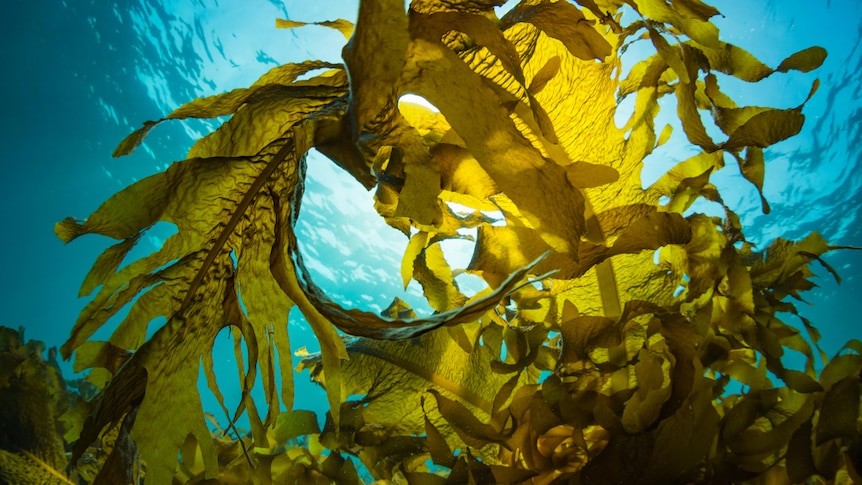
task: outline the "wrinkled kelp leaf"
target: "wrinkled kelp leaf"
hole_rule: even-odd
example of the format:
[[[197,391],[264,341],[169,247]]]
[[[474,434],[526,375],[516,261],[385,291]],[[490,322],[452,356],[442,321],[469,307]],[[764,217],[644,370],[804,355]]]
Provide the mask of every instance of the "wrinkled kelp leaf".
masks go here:
[[[498,18],[495,2],[360,1],[357,22],[279,20],[277,26],[325,25],[345,33],[344,65],[313,61],[276,67],[250,87],[190,102],[164,118],[231,116],[217,130],[198,141],[182,161],[115,194],[85,221],[65,219],[54,230],[64,242],[92,232],[120,240],[97,259],[81,288],[81,295],[97,294],[82,312],[62,352],[105,388],[93,401],[72,458],[76,459],[105,432],[119,436],[96,481],[124,480],[124,447],[133,442],[145,460],[147,480],[191,482],[217,478],[225,482],[358,483],[358,474],[343,452],[361,460],[376,479],[422,483],[643,483],[831,479],[859,475],[859,375],[862,346],[852,342],[817,375],[812,344],[826,363],[813,323],[801,318],[809,339],[784,319],[797,313],[793,302],[814,286],[813,260],[837,276],[822,257],[834,248],[815,233],[797,242],[779,239],[759,251],[746,241],[743,226],[710,179],[730,158],[762,197],[769,147],[800,132],[805,101],[792,108],[738,105],[719,87],[719,72],[754,84],[768,76],[815,70],[827,56],[819,46],[803,49],[771,69],[743,48],[723,42],[711,19],[720,12],[699,0],[634,0],[522,1]],[[398,271],[404,284],[419,282],[434,314],[421,318],[398,298],[381,314],[342,307],[310,280],[292,230],[304,195],[305,153],[315,147],[367,188],[375,190],[375,207],[382,218],[410,238]],[[291,307],[299,307],[320,342],[321,352],[299,364],[326,389],[330,410],[323,431],[308,412],[280,413],[293,406],[293,375],[286,323]],[[213,338],[228,326],[234,338],[242,396],[238,410],[226,409],[214,377]],[[197,391],[198,363],[231,423],[247,412],[252,434],[229,439],[210,434]],[[677,135],[697,150],[643,189],[640,176],[645,157]],[[142,234],[160,220],[179,229],[152,255],[121,265]],[[478,236],[468,268],[451,267],[440,243],[474,229]],[[622,73],[620,54],[635,38],[651,45],[655,53]],[[654,121],[667,95],[674,96],[682,134],[666,127],[657,134]],[[120,144],[114,155],[130,153],[160,121],[148,121]],[[468,298],[455,279],[463,270],[482,278],[489,287]],[[130,305],[108,342],[92,342],[94,333]],[[713,201],[725,211],[720,218],[691,211],[697,200]],[[267,406],[262,418],[249,394],[259,374]],[[616,123],[620,97],[635,96],[634,108],[621,128]],[[788,368],[783,360],[787,348],[805,356],[804,369]],[[438,112],[398,100],[407,93],[423,96]],[[168,321],[147,340],[148,326],[160,315]],[[748,387],[740,396],[727,391],[731,379]],[[446,479],[426,466],[427,459],[449,470]],[[336,329],[360,338],[344,341]]]
[[[485,346],[476,346],[468,353],[442,328],[409,340],[383,341],[368,339],[353,339],[346,344],[350,359],[342,365],[342,395],[365,396],[357,401],[348,401],[342,404],[341,414],[345,416],[337,435],[331,432],[326,438],[331,448],[349,450],[358,442],[367,448],[387,446],[386,436],[407,436],[424,431],[428,419],[452,450],[465,445],[453,428],[447,425],[437,407],[438,399],[446,399],[463,407],[462,415],[472,416],[477,412],[487,420],[492,418],[493,411],[492,404],[500,388],[511,379],[521,384],[535,379],[536,375],[502,374],[492,370],[492,350]],[[328,376],[321,366],[320,356],[316,355],[302,361],[300,369],[308,368],[313,379],[329,387]],[[378,461],[367,461],[376,455],[359,455],[370,470],[382,470]],[[438,396],[436,401],[428,392]]]

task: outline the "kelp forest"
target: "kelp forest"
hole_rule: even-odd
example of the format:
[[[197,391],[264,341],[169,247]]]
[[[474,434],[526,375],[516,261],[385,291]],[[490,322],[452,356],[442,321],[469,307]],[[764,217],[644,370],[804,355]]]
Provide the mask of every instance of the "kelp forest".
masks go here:
[[[815,232],[799,240],[778,239],[756,248],[710,176],[733,163],[754,191],[763,191],[769,147],[800,132],[804,108],[820,84],[797,94],[797,107],[739,106],[720,86],[735,77],[756,90],[763,78],[817,70],[828,54],[818,46],[784,54],[780,64],[767,67],[742,46],[727,44],[712,21],[721,12],[699,0],[526,0],[506,3],[500,0],[361,0],[355,25],[347,20],[303,19],[344,33],[343,64],[312,60],[275,67],[248,87],[193,100],[130,134],[113,152],[118,158],[133,151],[157,125],[181,118],[222,118],[222,125],[193,144],[185,159],[116,193],[85,219],[66,218],[53,228],[64,243],[94,233],[117,241],[96,258],[79,291],[90,299],[59,351],[25,339],[23,332],[3,328],[0,355],[0,480],[6,483],[107,484],[449,484],[862,483],[860,399],[861,341],[851,339],[836,356],[821,351],[816,324],[796,312],[818,271],[841,279],[822,256],[838,249]],[[433,312],[423,317],[398,297],[381,314],[342,306],[313,282],[297,245],[294,224],[302,207],[307,153],[314,148],[374,194],[374,209],[408,241],[399,269],[403,283],[418,282]],[[227,406],[215,378],[213,340],[226,327],[233,337],[241,397],[238,409]],[[641,182],[645,157],[673,137],[691,145],[693,156],[678,160],[649,186]],[[320,352],[291,354],[287,318],[296,306],[319,342]],[[294,409],[294,379],[308,376],[325,389],[329,409]],[[171,223],[178,230],[150,255],[129,262],[127,254],[157,221]],[[449,266],[440,243],[464,237],[466,229],[475,230],[472,258],[466,268]],[[488,287],[468,298],[455,279],[464,272],[481,278]],[[222,405],[219,421],[201,407],[203,383]],[[57,359],[71,359],[83,378],[65,383]],[[651,53],[627,67],[620,57],[635,43]],[[660,109],[674,110],[682,130],[656,125]],[[303,32],[303,21],[275,19],[276,26]],[[423,97],[434,109],[400,100],[406,93]],[[720,216],[695,211],[703,200],[719,208]],[[113,330],[105,341],[92,338],[103,326]],[[632,112],[619,122],[624,99]],[[788,365],[791,352],[804,364]],[[251,399],[254,386],[265,399]]]

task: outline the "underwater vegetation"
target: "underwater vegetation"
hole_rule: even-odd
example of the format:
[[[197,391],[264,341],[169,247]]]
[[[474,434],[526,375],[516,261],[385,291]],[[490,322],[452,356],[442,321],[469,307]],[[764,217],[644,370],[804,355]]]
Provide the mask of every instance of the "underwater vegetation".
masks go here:
[[[320,22],[345,34],[344,65],[311,60],[276,67],[248,87],[188,102],[161,120],[147,122],[118,145],[114,156],[129,154],[155,126],[170,119],[230,117],[217,129],[196,142],[184,160],[115,194],[84,221],[68,218],[54,227],[65,243],[89,233],[119,240],[97,258],[79,293],[92,296],[61,350],[100,392],[68,409],[47,410],[35,421],[49,445],[2,444],[3,470],[36,464],[29,452],[56,470],[77,469],[79,478],[92,483],[361,483],[357,462],[380,483],[844,483],[862,480],[862,446],[859,415],[862,342],[851,340],[837,356],[825,356],[814,324],[797,314],[795,304],[814,284],[814,262],[839,277],[821,256],[836,249],[815,232],[798,241],[778,239],[765,248],[755,248],[709,176],[732,162],[759,193],[767,176],[764,149],[800,132],[805,103],[819,88],[817,80],[794,108],[737,105],[720,87],[729,77],[752,83],[793,71],[811,72],[822,64],[827,52],[815,46],[790,55],[771,68],[740,47],[724,43],[711,19],[720,11],[698,0],[524,0],[498,16],[499,1],[412,1],[361,1],[357,22]],[[400,270],[404,283],[418,280],[434,313],[422,318],[398,298],[381,314],[344,308],[313,283],[298,250],[293,225],[302,206],[306,158],[310,149],[317,149],[375,194],[377,213],[409,239]],[[242,399],[238,409],[228,409],[215,380],[213,340],[224,327],[233,333]],[[640,179],[644,159],[672,136],[684,137],[699,153],[679,162],[646,188]],[[322,430],[313,411],[293,410],[294,365],[325,387],[330,408]],[[294,306],[302,312],[320,344],[320,354],[291,356],[286,318]],[[157,252],[122,265],[131,248],[158,221],[178,227]],[[439,243],[464,236],[464,229],[476,229],[475,251],[467,268],[451,268]],[[197,386],[200,370],[231,423],[226,431],[208,425]],[[467,298],[455,280],[464,271],[483,278],[489,288]],[[634,43],[651,46],[653,53],[624,71],[621,55]],[[71,456],[46,424],[60,415],[79,418],[64,434]],[[655,126],[656,115],[674,105],[683,133]],[[621,128],[614,122],[622,99],[632,97],[634,109]],[[408,92],[426,98],[439,112],[398,100]],[[721,217],[691,210],[702,199],[721,207]],[[0,384],[13,387],[24,374],[4,368]],[[54,377],[32,387],[34,394],[61,388]],[[801,370],[784,365],[790,350],[805,359]],[[115,329],[106,342],[92,338],[109,320]],[[250,390],[259,378],[266,403],[254,402]],[[240,434],[232,424],[245,414],[251,431]],[[281,28],[301,28],[302,22],[280,21]],[[160,316],[168,322],[157,330],[148,327]]]
[[[56,470],[66,470],[65,444],[59,431],[63,428],[59,417],[70,408],[70,397],[56,362],[56,349],[50,354],[48,362],[41,356],[45,346],[35,341],[25,342],[22,329],[18,331],[5,327],[0,327],[0,483],[49,483],[62,477]]]

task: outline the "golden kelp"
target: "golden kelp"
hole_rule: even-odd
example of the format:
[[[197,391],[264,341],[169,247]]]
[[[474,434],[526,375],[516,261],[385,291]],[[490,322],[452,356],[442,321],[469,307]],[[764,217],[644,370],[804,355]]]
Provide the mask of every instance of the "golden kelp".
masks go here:
[[[698,0],[636,0],[521,1],[498,19],[494,1],[416,1],[363,1],[341,65],[310,61],[276,67],[250,87],[190,102],[166,118],[232,116],[193,146],[188,158],[115,194],[84,222],[66,218],[54,230],[64,242],[91,232],[121,240],[97,259],[80,292],[100,290],[81,314],[62,352],[106,381],[74,449],[74,460],[107,428],[131,435],[153,483],[219,477],[226,445],[208,431],[196,385],[201,359],[209,386],[234,421],[245,411],[251,421],[251,437],[237,437],[252,481],[278,482],[272,463],[298,483],[359,480],[340,453],[356,455],[376,478],[424,483],[633,483],[785,480],[858,475],[860,452],[858,413],[862,345],[854,341],[817,376],[812,348],[798,330],[779,319],[796,308],[787,300],[812,287],[810,264],[832,248],[815,233],[799,242],[779,240],[759,252],[748,243],[737,218],[709,179],[730,158],[759,192],[765,178],[764,148],[800,132],[804,102],[792,109],[736,105],[718,84],[727,75],[754,83],[775,73],[815,70],[826,57],[823,48],[803,49],[772,70],[741,48],[723,42],[710,19],[719,12]],[[385,221],[410,237],[400,275],[419,282],[436,314],[421,319],[397,299],[383,315],[340,307],[309,279],[292,230],[302,201],[306,152],[315,147],[369,189],[376,186],[376,208]],[[286,324],[291,307],[300,307],[320,343],[321,353],[302,362],[326,388],[330,411],[324,431],[306,433],[332,451],[323,464],[312,451],[301,462],[287,451],[274,459],[272,433],[293,401],[293,375]],[[654,121],[664,97],[673,95],[685,136],[701,153],[681,161],[645,190],[640,179],[643,159],[673,134],[656,135]],[[243,397],[238,410],[226,409],[215,381],[211,351],[215,336],[228,325],[234,334]],[[439,245],[463,228],[477,228],[478,238],[468,271],[483,278],[490,288],[469,299],[461,293]],[[142,233],[160,220],[178,228],[158,252],[119,267]],[[654,47],[654,53],[622,74],[621,52],[635,39]],[[91,342],[93,333],[125,306],[132,307],[107,342]],[[112,453],[112,470],[96,478],[108,482],[133,465],[134,453]],[[130,153],[159,121],[149,123],[122,141],[114,155]],[[634,111],[621,129],[614,124],[619,97],[635,96]],[[260,373],[268,408],[262,419],[248,393]],[[719,203],[726,215],[714,218],[689,210],[698,198]],[[780,359],[787,348],[807,356],[804,371],[787,369]],[[439,113],[398,101],[406,93],[423,96]],[[743,395],[730,395],[725,388],[731,378],[749,387]],[[147,340],[147,325],[160,315],[168,322]],[[492,224],[482,211],[502,211],[506,224]],[[727,139],[713,139],[708,123],[713,121]],[[317,22],[350,33],[345,21]],[[430,473],[427,458],[450,473]],[[452,202],[474,209],[471,215],[454,211]],[[817,330],[802,319],[816,349]],[[336,328],[359,338],[345,343]]]
[[[47,361],[43,355],[45,347],[41,341],[25,341],[23,329],[17,331],[0,325],[0,483],[16,484],[21,483],[72,484],[65,476],[66,462],[63,430],[69,425],[77,403],[73,393],[68,392],[56,361],[56,348],[49,350]]]

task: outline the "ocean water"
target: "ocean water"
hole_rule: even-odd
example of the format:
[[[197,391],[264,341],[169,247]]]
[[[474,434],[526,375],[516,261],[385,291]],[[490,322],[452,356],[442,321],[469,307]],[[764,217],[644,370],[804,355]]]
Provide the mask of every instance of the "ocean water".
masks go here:
[[[56,347],[62,344],[87,300],[76,298],[79,285],[96,257],[111,241],[91,235],[66,246],[53,235],[53,224],[68,216],[83,218],[116,191],[182,158],[194,140],[216,125],[199,121],[166,123],[158,127],[132,156],[112,160],[111,152],[119,141],[144,121],[157,119],[190,99],[248,85],[274,65],[314,58],[337,62],[344,39],[337,31],[313,26],[294,30],[274,29],[276,17],[312,21],[356,17],[356,1],[196,0],[59,1],[37,0],[5,6],[0,83],[3,102],[0,130],[2,157],[2,236],[0,242],[4,275],[0,281],[1,325],[25,328],[26,336]],[[815,77],[821,79],[821,88],[805,106],[806,123],[801,134],[767,151],[767,182],[763,192],[774,210],[762,215],[756,192],[729,166],[714,177],[732,208],[742,215],[748,238],[762,246],[777,237],[799,238],[816,229],[834,245],[862,245],[862,1],[728,0],[713,2],[725,16],[717,20],[723,40],[743,46],[771,67],[793,52],[817,44],[830,52],[825,64],[813,73],[775,76],[753,88],[740,82],[728,91],[741,103],[793,108],[803,101]],[[418,286],[402,290],[398,268],[406,239],[377,218],[370,194],[322,157],[313,157],[309,163],[309,180],[297,231],[313,279],[343,305],[380,310],[397,294],[421,306]],[[826,354],[834,354],[848,338],[862,338],[857,305],[862,297],[862,252],[843,250],[824,257],[843,277],[840,286],[824,270],[801,311],[821,329]],[[685,158],[685,147],[669,144],[649,159],[643,177],[647,181],[672,161]],[[322,410],[323,393],[300,375],[297,379],[297,407]],[[289,322],[293,346],[316,350],[316,341],[295,310]],[[160,226],[131,255],[145,255],[158,247],[170,231]],[[217,361],[228,369],[233,355],[226,337],[217,342]],[[469,247],[448,247],[453,266],[466,265]],[[239,396],[229,390],[235,371],[230,369],[223,385],[229,407]]]

